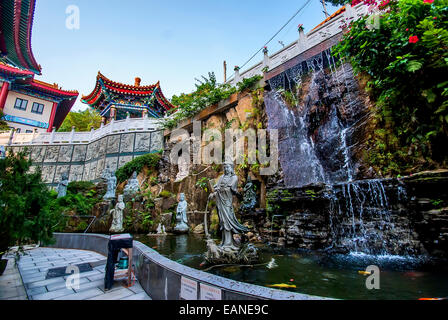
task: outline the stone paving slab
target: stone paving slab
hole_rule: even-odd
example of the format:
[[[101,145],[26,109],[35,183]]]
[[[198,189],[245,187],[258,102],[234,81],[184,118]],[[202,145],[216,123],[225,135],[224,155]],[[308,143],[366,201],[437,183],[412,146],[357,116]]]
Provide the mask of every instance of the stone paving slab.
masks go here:
[[[26,291],[23,285],[21,277],[13,256],[7,256],[4,258],[9,259],[5,270],[2,276],[0,276],[0,300],[27,300],[27,296]]]
[[[19,278],[23,283],[21,292],[4,291],[5,298],[1,297],[2,288],[0,284],[0,299],[8,299],[10,295],[18,298],[27,296],[31,300],[117,300],[121,299],[132,300],[152,300],[142,288],[136,279],[133,287],[127,288],[124,281],[116,281],[112,289],[106,292],[104,290],[104,280],[106,257],[94,252],[82,250],[65,249],[43,248],[40,247],[29,250],[23,255],[18,263]],[[79,263],[91,263],[94,270],[87,272],[79,273],[80,279],[79,288],[66,289],[66,281],[69,276],[64,276],[56,278],[46,279],[46,275],[49,269],[71,265],[81,264]],[[16,278],[8,273],[5,281],[17,281]]]

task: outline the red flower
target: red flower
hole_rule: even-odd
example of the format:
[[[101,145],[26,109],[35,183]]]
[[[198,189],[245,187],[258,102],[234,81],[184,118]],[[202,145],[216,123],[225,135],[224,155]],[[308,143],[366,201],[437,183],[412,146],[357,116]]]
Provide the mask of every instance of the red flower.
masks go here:
[[[410,36],[409,39],[409,43],[417,43],[419,41],[418,36]]]
[[[426,0],[422,1],[425,3],[429,3],[430,4],[434,2],[434,0]]]
[[[378,7],[381,9],[385,7],[389,4],[389,0],[385,0],[381,2]]]
[[[409,31],[409,27],[408,29],[407,27],[405,31]]]

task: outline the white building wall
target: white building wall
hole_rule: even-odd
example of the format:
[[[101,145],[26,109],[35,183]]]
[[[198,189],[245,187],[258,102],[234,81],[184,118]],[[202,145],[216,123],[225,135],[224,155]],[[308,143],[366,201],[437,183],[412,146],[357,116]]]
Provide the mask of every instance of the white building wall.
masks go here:
[[[15,116],[37,121],[43,122],[48,124],[49,122],[53,105],[53,102],[46,100],[41,99],[14,91],[9,91],[3,111],[4,114],[8,115]],[[20,128],[22,133],[26,132],[26,130],[32,130],[36,129],[40,132],[46,132],[46,129],[8,121],[8,123],[13,129]],[[26,110],[19,110],[14,107],[16,102],[17,97],[18,98],[29,101],[27,105]],[[44,105],[44,109],[42,114],[38,114],[31,112],[32,108],[34,102]]]

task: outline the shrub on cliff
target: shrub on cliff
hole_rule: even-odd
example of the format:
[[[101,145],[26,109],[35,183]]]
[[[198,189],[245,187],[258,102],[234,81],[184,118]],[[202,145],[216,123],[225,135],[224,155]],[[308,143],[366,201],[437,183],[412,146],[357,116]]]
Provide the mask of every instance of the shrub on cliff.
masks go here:
[[[85,193],[91,192],[95,189],[95,185],[93,182],[87,181],[73,181],[68,184],[67,191],[73,193],[73,194],[80,193],[87,194]]]
[[[202,76],[202,80],[196,79],[196,90],[189,94],[182,94],[178,96],[174,95],[171,100],[171,103],[179,107],[173,111],[176,112],[170,117],[165,119],[163,124],[165,128],[172,129],[181,121],[194,116],[207,107],[218,103],[223,100],[228,99],[233,94],[237,92],[241,92],[252,87],[264,77],[260,75],[256,75],[250,78],[243,79],[241,82],[237,83],[237,89],[228,83],[220,84],[217,82],[215,74],[213,72],[209,72],[208,77]]]
[[[100,115],[96,110],[89,108],[85,110],[76,112],[71,110],[67,116],[58,131],[59,132],[69,132],[73,129],[71,128],[75,126],[75,130],[79,132],[86,131],[90,131],[91,128],[97,129],[100,128],[101,122],[102,119]]]
[[[131,177],[134,171],[138,173],[137,174],[141,172],[145,166],[151,169],[157,169],[159,161],[161,157],[161,153],[160,152],[156,153],[153,153],[140,156],[127,163],[122,167],[116,171],[116,176],[119,183],[125,181]]]
[[[36,243],[40,241],[44,244],[49,244],[52,239],[52,227],[55,223],[55,219],[50,212],[48,207],[50,199],[50,194],[48,188],[42,180],[41,173],[38,169],[34,174],[29,171],[32,162],[27,157],[27,150],[16,154],[9,153],[5,159],[0,159],[0,258],[10,246],[18,245],[20,246],[30,242]]]
[[[376,3],[381,11],[377,25],[370,24],[367,16],[351,23],[341,42],[336,48],[335,52],[348,59],[359,73],[368,79],[367,87],[377,106],[375,111],[374,131],[368,140],[368,146],[365,156],[370,164],[388,175],[396,174],[448,165],[448,89],[448,0],[408,0],[392,1],[387,0]]]
[[[167,128],[174,128],[181,120],[192,117],[205,108],[211,105],[218,103],[219,101],[227,99],[230,95],[236,92],[236,89],[229,84],[220,84],[217,82],[215,74],[209,71],[208,78],[202,75],[202,79],[195,79],[197,82],[195,91],[189,94],[185,94],[183,93],[178,96],[174,95],[170,102],[178,107],[172,117],[165,119],[164,126]]]

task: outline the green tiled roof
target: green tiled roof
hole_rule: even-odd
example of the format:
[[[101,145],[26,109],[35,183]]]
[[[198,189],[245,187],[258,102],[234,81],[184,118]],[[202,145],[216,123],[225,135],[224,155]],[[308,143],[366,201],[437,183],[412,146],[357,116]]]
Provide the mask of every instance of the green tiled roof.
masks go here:
[[[31,47],[31,32],[32,28],[35,4],[35,0],[2,0],[1,4],[0,13],[1,16],[0,23],[1,38],[3,35],[3,39],[0,39],[1,60],[14,66],[32,71],[35,73],[40,74],[40,67],[36,62],[33,55]]]

